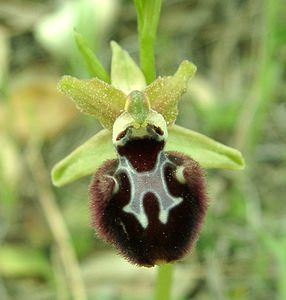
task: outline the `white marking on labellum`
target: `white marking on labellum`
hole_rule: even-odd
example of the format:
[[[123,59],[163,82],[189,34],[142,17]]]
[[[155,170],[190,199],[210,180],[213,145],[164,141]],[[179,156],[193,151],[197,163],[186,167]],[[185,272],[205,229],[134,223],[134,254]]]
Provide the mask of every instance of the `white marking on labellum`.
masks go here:
[[[186,180],[184,174],[184,168],[185,170],[184,166],[181,166],[177,167],[175,174],[176,178],[181,184],[185,184],[186,182]]]
[[[169,193],[164,174],[166,164],[173,164],[166,156],[164,152],[160,150],[155,166],[152,171],[138,172],[136,171],[126,157],[120,155],[119,161],[119,165],[116,173],[124,172],[127,176],[130,182],[130,202],[122,209],[126,212],[133,214],[138,220],[144,229],[148,226],[148,219],[144,210],[143,201],[145,195],[149,192],[153,193],[156,197],[159,204],[159,220],[164,224],[168,222],[169,211],[184,200],[180,197],[173,196]]]
[[[114,185],[112,193],[113,191],[113,194],[116,194],[119,190],[119,185],[115,177],[108,175],[104,175],[108,178],[110,178],[114,181]]]

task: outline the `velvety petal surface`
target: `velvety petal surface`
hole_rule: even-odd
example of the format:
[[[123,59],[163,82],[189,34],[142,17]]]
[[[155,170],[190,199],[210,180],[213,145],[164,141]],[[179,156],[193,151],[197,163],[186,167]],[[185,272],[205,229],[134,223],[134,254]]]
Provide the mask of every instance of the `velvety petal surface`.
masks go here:
[[[138,186],[133,187],[129,177],[125,172],[117,172],[118,164],[118,160],[110,160],[106,162],[99,168],[94,177],[90,186],[91,211],[92,215],[92,223],[95,227],[99,236],[115,246],[120,253],[129,261],[140,266],[150,267],[159,264],[175,261],[181,259],[188,254],[197,238],[207,209],[207,200],[206,196],[203,172],[197,163],[189,157],[178,152],[168,152],[167,155],[170,162],[166,167],[162,178],[151,178],[154,183],[165,179],[168,190],[172,197],[180,199],[180,203],[170,210],[166,222],[160,221],[160,202],[157,194],[150,192],[146,193],[143,200],[144,211],[148,219],[148,226],[144,227],[133,214],[126,211],[125,207],[129,203],[133,188],[137,190]],[[179,182],[176,178],[176,171],[178,167],[183,169],[182,175],[184,179],[184,183]]]

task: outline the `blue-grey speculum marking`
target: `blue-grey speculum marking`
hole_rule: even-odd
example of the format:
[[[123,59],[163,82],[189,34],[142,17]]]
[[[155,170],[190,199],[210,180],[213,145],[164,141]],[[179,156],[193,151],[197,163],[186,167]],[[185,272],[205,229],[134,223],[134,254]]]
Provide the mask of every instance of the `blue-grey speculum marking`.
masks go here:
[[[145,229],[148,225],[148,219],[145,212],[143,204],[144,196],[149,192],[154,194],[159,204],[159,220],[164,224],[168,222],[169,211],[184,200],[180,197],[175,197],[169,193],[166,181],[164,174],[165,168],[167,164],[173,164],[167,157],[163,151],[160,151],[157,157],[157,161],[152,171],[137,172],[133,167],[126,157],[120,155],[118,168],[115,174],[123,172],[126,174],[130,182],[130,202],[122,209],[126,212],[133,214]]]

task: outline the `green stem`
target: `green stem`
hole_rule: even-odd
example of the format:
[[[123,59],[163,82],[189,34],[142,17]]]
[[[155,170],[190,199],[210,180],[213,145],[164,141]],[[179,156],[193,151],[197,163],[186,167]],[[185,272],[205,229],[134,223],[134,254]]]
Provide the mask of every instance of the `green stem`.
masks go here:
[[[173,278],[173,274],[174,266],[173,264],[165,264],[161,266],[156,267],[158,268],[157,273],[158,271],[154,300],[160,300],[164,299],[165,300],[169,300],[171,295],[171,290]]]
[[[146,80],[147,84],[149,84],[155,80],[156,76],[155,66],[154,51],[153,42],[149,39],[144,38],[146,39],[140,39],[140,65],[144,75],[145,75]]]
[[[135,7],[136,7],[138,23],[139,42],[140,52],[140,66],[145,76],[148,85],[149,84],[156,79],[155,58],[154,50],[154,46],[156,39],[156,34],[160,15],[161,7],[162,0],[134,0]]]

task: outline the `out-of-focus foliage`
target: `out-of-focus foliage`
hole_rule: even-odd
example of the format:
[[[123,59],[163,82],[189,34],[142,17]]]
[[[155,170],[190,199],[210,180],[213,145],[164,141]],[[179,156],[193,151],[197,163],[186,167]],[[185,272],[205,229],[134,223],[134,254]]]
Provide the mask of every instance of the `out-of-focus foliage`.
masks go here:
[[[62,6],[56,1],[26,1],[0,1],[0,279],[0,299],[101,299],[151,299],[154,270],[137,268],[129,265],[104,243],[98,240],[89,224],[88,199],[87,190],[89,179],[83,179],[61,189],[52,188],[48,174],[54,164],[102,128],[94,119],[77,113],[72,103],[56,91],[56,83],[62,74],[68,74],[82,78],[89,78],[72,37],[74,28],[84,35],[108,71],[110,54],[109,39],[115,40],[138,61],[135,10],[131,1],[97,0],[68,1]],[[207,171],[209,195],[209,210],[202,234],[192,254],[183,262],[178,265],[174,280],[173,299],[286,299],[286,210],[285,193],[286,164],[285,145],[286,94],[285,79],[286,53],[286,1],[257,0],[229,1],[164,0],[159,27],[156,54],[158,75],[172,74],[184,58],[197,64],[198,70],[180,104],[177,124],[203,133],[240,150],[246,158],[247,168],[243,172],[221,171]]]

